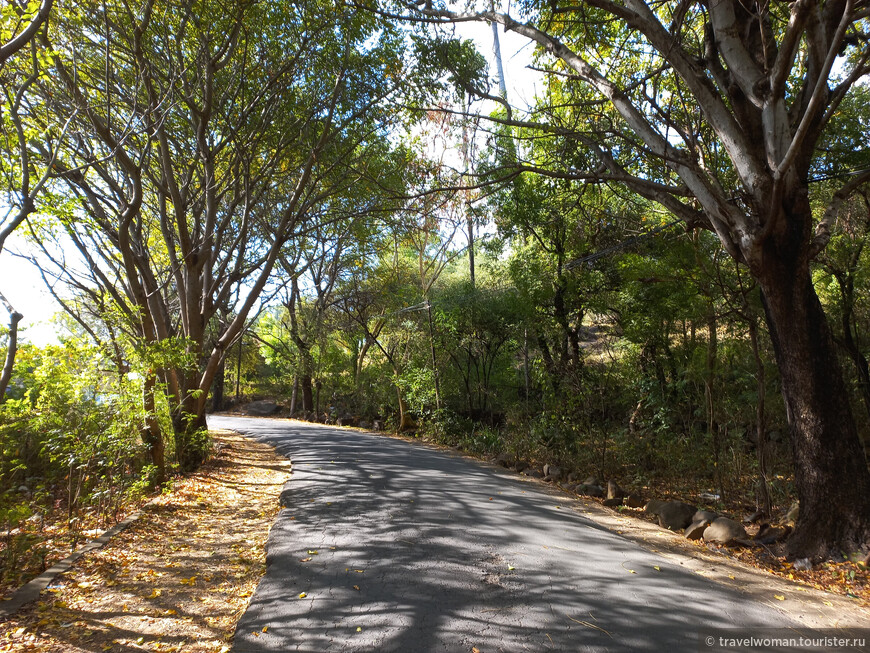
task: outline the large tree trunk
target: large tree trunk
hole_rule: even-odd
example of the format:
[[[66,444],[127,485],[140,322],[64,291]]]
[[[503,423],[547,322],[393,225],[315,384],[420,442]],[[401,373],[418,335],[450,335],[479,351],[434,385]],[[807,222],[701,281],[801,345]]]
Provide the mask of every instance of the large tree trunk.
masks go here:
[[[307,373],[303,373],[300,378],[300,383],[302,390],[302,397],[303,411],[307,414],[306,417],[309,417],[314,411],[314,402],[313,383],[311,375]]]
[[[812,284],[808,263],[800,256],[785,256],[782,238],[780,251],[764,256],[764,265],[756,274],[763,293],[766,318],[773,342],[789,418],[797,490],[800,503],[799,518],[789,544],[790,554],[800,557],[815,557],[854,551],[867,542],[870,535],[870,474],[858,437],[847,393],[827,319]]]

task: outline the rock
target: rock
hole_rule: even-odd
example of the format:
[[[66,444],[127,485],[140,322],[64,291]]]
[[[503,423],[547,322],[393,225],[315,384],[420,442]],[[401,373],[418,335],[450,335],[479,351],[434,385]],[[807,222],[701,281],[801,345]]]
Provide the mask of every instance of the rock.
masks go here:
[[[541,470],[535,469],[527,469],[525,473],[529,476],[534,478],[538,478],[540,479],[544,477],[544,475]]]
[[[579,482],[579,478],[577,473],[572,471],[568,474],[566,479],[568,483],[570,483],[575,484]]]
[[[799,513],[799,502],[795,501],[790,508],[786,515],[786,521],[793,524],[797,521]]]
[[[664,506],[666,502],[661,501],[652,499],[644,507],[645,513],[651,515],[657,515],[662,506]]]
[[[594,484],[588,484],[584,483],[577,486],[576,490],[578,494],[586,496],[597,497],[604,497],[605,493],[603,489],[599,486]]]
[[[812,570],[813,566],[810,558],[801,558],[794,561],[793,567],[795,570],[802,571],[807,571]]]
[[[766,516],[765,512],[759,509],[751,515],[747,517],[743,522],[746,523],[752,524],[757,522],[761,519]]]
[[[623,504],[631,508],[643,508],[645,505],[645,501],[640,495],[634,494],[630,494],[625,498]]]
[[[508,468],[514,465],[515,461],[514,457],[510,453],[502,452],[496,456],[495,462],[503,467]]]
[[[709,525],[701,523],[695,523],[693,522],[685,529],[684,534],[687,539],[692,540],[698,540],[702,537],[704,532]]]
[[[692,523],[703,523],[707,525],[711,524],[717,518],[720,516],[719,514],[711,511],[702,510],[698,510],[692,517]]]
[[[521,473],[529,467],[529,464],[525,461],[517,460],[513,467],[514,471]]]
[[[753,539],[760,544],[767,545],[779,542],[786,538],[792,531],[792,526],[772,526],[768,524],[763,524],[758,532]]]
[[[370,429],[371,427],[371,423],[365,420],[360,420],[359,423],[359,427],[363,429]]]
[[[867,555],[864,559],[862,563],[865,567],[870,567],[870,553],[869,551]]]
[[[718,516],[717,514],[709,511],[699,510],[694,515],[690,524],[685,529],[684,534],[687,539],[694,540],[700,539],[706,529]]]
[[[607,499],[621,498],[620,499],[624,497],[626,493],[624,491],[615,480],[609,480],[607,484]]]
[[[584,486],[585,485],[590,485],[599,486],[600,484],[597,479],[597,478],[593,476],[590,476],[585,479],[587,480],[583,481]]]
[[[543,469],[544,477],[550,480],[557,481],[561,479],[562,475],[562,469],[555,465],[546,464]]]
[[[276,402],[269,400],[258,400],[247,404],[244,408],[245,413],[249,415],[260,416],[270,416],[278,412],[280,408]]]
[[[665,528],[676,531],[683,531],[691,522],[693,517],[697,511],[696,507],[680,501],[669,501],[660,507],[657,513],[660,525]]]
[[[377,431],[383,431],[384,429],[384,422],[380,420],[375,420],[372,425],[372,430]]]
[[[604,500],[602,504],[606,507],[615,507],[623,505],[623,497],[611,497],[613,498],[608,498]]]
[[[723,544],[728,544],[739,539],[746,539],[747,535],[745,529],[740,523],[725,517],[718,517],[703,531],[703,538],[705,541]]]

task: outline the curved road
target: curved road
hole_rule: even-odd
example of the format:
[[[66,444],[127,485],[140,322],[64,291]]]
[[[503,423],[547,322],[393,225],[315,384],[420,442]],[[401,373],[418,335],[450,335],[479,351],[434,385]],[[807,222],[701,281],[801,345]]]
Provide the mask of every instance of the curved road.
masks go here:
[[[495,652],[500,651],[703,651],[698,635],[701,628],[791,627],[796,625],[777,611],[686,570],[579,515],[570,508],[572,500],[508,472],[471,461],[456,454],[387,437],[291,421],[210,416],[209,426],[232,429],[273,445],[293,462],[293,475],[283,494],[284,509],[278,514],[267,544],[267,571],[236,629],[235,652],[307,651]]]

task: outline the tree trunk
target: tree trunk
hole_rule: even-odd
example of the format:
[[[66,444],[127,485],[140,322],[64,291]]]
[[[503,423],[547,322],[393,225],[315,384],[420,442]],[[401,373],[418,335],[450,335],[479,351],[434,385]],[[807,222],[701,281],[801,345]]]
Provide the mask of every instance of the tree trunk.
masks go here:
[[[0,404],[5,400],[6,390],[11,379],[14,367],[14,363],[17,352],[17,346],[18,325],[23,315],[14,311],[10,311],[9,333],[5,363],[0,378]]]
[[[312,376],[306,373],[300,376],[300,384],[302,388],[303,411],[306,413],[312,413],[314,410],[314,398]]]
[[[165,454],[165,445],[162,432],[156,414],[155,392],[157,379],[153,372],[147,372],[144,380],[143,391],[143,405],[145,412],[145,423],[140,434],[147,450],[151,463],[156,469],[152,482],[152,487],[156,488],[162,486],[166,479]]]
[[[212,412],[218,412],[224,409],[225,374],[225,360],[222,360],[218,367],[212,387]]]
[[[800,512],[795,530],[788,543],[790,554],[799,557],[814,557],[853,552],[866,543],[870,534],[870,474],[858,437],[847,393],[827,319],[812,284],[808,264],[796,256],[791,259],[780,251],[764,257],[764,265],[756,273],[763,295],[766,319],[772,338],[789,420]]]

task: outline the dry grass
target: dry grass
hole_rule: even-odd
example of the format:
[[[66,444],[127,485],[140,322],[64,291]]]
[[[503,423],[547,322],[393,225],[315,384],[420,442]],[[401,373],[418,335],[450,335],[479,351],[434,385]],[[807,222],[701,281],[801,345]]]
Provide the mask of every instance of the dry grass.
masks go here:
[[[102,549],[79,560],[71,571],[56,579],[38,603],[25,608],[0,626],[0,651],[125,651],[206,652],[227,651],[236,624],[265,569],[264,545],[278,505],[278,496],[290,472],[290,462],[278,456],[271,447],[228,432],[216,432],[217,454],[196,473],[175,482],[173,490],[147,505],[141,518]]]

